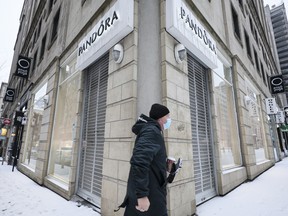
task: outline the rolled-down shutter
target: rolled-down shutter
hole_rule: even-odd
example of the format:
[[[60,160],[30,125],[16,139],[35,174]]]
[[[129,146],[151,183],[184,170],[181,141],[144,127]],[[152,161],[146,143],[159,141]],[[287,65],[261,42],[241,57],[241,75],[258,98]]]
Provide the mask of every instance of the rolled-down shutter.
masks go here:
[[[196,203],[199,204],[204,201],[216,195],[215,184],[213,153],[212,144],[211,129],[209,107],[209,94],[207,80],[207,69],[203,66],[195,59],[190,55],[188,55],[188,67],[189,87],[190,103],[191,121],[192,137],[193,155],[194,171],[195,183]]]
[[[81,152],[80,158],[78,188],[78,194],[82,197],[95,205],[100,206],[101,202],[102,169],[103,161],[104,139],[105,126],[106,104],[107,89],[108,71],[109,55],[108,53],[101,58],[87,69],[85,72],[86,74],[84,106]]]

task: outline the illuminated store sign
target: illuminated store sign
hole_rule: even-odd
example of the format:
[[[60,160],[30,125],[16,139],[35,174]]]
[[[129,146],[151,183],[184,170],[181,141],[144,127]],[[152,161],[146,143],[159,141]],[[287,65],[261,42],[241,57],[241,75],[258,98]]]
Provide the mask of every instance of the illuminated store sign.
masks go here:
[[[134,0],[122,0],[116,2],[109,10],[97,23],[89,33],[82,39],[78,45],[77,52],[77,62],[76,69],[82,70],[86,68],[98,58],[106,52],[114,45],[122,39],[133,30]]]
[[[217,62],[216,43],[208,32],[193,14],[192,12],[186,5],[182,0],[166,0],[166,30],[173,36],[189,50],[201,61],[207,66],[212,69],[217,68]]]

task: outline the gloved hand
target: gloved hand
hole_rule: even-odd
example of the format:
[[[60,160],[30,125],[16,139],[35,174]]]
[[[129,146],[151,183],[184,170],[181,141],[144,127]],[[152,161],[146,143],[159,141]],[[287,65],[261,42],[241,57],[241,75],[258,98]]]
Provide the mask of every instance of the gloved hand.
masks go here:
[[[167,178],[167,182],[170,183],[172,183],[175,177],[175,176],[179,171],[182,167],[182,160],[183,159],[179,158],[176,164],[175,161],[172,165],[172,166],[171,170]]]

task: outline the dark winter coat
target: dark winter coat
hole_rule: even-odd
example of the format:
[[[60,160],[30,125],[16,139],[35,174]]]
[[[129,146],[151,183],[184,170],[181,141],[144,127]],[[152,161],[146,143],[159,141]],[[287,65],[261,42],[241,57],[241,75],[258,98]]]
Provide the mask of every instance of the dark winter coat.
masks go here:
[[[127,194],[121,207],[126,207],[124,216],[163,216],[167,215],[166,196],[166,156],[166,150],[161,128],[157,121],[142,114],[132,128],[133,133],[137,135],[132,157],[130,161],[131,166],[128,181],[127,190]],[[135,207],[137,204],[137,198],[141,198],[147,196],[150,202],[150,206],[148,212],[140,212]]]

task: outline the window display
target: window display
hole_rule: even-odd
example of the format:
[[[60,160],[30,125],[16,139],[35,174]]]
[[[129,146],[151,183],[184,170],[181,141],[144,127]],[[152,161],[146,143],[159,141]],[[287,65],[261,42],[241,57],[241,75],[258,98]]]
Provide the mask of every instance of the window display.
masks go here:
[[[75,73],[75,61],[73,61],[68,64],[66,64],[61,68],[60,81],[57,98],[52,138],[50,155],[49,164],[49,175],[68,183],[71,171],[72,165],[72,161],[77,123],[77,116],[79,104],[78,98],[80,89],[80,73]]]
[[[264,128],[262,114],[260,104],[260,96],[254,88],[251,83],[246,80],[246,84],[247,94],[245,97],[245,102],[248,109],[249,115],[249,121],[251,129],[252,142],[255,150],[256,162],[260,162],[266,160],[265,146],[266,139],[264,139],[264,131],[263,133]]]
[[[230,67],[225,66],[219,59],[217,63],[218,68],[214,70],[212,77],[213,79],[214,105],[215,103],[215,116],[217,132],[217,139],[219,150],[218,148],[221,164],[222,169],[226,169],[231,168],[242,165],[240,145],[238,134],[237,119],[235,108],[234,97],[232,82],[231,71]]]
[[[45,80],[45,83],[44,83],[37,88],[32,94],[31,106],[30,107],[28,111],[29,112],[28,119],[28,126],[26,138],[26,145],[24,151],[23,163],[33,170],[35,170],[37,157],[40,143],[41,130],[42,126],[43,113],[47,103],[46,93],[47,87],[47,83]]]

